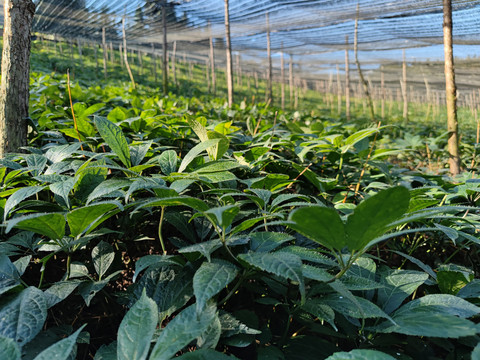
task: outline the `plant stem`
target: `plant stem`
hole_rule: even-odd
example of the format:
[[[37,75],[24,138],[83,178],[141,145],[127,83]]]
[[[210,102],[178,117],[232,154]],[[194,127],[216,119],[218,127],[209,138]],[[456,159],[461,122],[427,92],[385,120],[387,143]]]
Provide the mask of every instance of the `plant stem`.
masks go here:
[[[161,213],[159,223],[158,231],[158,235],[160,243],[162,249],[163,255],[166,255],[167,253],[164,243],[162,235],[162,227],[164,218],[165,206],[161,206]]]

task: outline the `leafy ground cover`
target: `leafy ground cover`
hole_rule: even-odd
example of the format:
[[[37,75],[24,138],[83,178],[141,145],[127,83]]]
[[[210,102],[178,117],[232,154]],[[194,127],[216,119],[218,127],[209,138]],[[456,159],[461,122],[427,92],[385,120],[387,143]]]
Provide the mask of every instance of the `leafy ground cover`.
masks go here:
[[[471,171],[454,180],[445,176],[445,135],[420,124],[379,126],[359,121],[350,123],[314,112],[285,112],[261,103],[240,102],[229,110],[223,99],[174,95],[163,97],[146,86],[108,85],[85,80],[72,84],[73,118],[65,77],[32,72],[30,146],[24,152],[0,160],[0,214],[2,221],[0,244],[0,359],[9,359],[169,359],[176,356],[181,359],[475,359],[479,357],[479,246],[478,227],[479,178],[474,171],[476,160],[474,133],[462,138]]]

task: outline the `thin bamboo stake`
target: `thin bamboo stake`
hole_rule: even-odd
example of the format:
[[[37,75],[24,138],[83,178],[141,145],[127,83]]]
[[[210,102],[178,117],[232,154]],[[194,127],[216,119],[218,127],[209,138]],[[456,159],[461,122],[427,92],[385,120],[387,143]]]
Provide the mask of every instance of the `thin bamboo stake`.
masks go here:
[[[267,78],[267,90],[266,92],[267,100],[273,101],[272,82],[272,66],[271,47],[270,30],[269,19],[269,15],[267,11],[266,16],[266,26],[267,48],[267,57],[268,61]]]
[[[104,75],[104,79],[107,80],[107,60],[108,54],[107,54],[106,35],[106,31],[105,27],[102,27],[102,40],[103,58],[103,63]]]
[[[163,54],[163,64],[162,62],[163,67],[162,76],[163,94],[166,95],[168,94],[168,67],[167,44],[167,28],[166,13],[166,9],[167,5],[166,0],[163,0],[162,5],[162,17],[163,39],[163,48],[162,46]]]
[[[337,79],[336,77],[337,87],[337,111],[340,116],[342,109],[342,88],[340,78],[339,64],[336,64],[336,71]]]
[[[133,89],[137,88],[136,87],[135,81],[131,70],[128,61],[128,54],[126,38],[125,27],[125,15],[122,19],[122,34],[123,38],[124,56],[124,62],[128,72],[130,79],[131,80]]]
[[[209,55],[210,61],[211,71],[210,69],[211,77],[211,91],[214,96],[216,93],[216,83],[215,64],[215,55],[214,53],[213,38],[211,34],[209,38],[210,51]]]
[[[385,102],[386,98],[385,83],[385,75],[383,69],[383,65],[381,68],[381,117],[383,121],[385,118]]]
[[[294,93],[293,95],[294,90],[293,71],[293,58],[292,54],[290,54],[289,65],[289,93],[290,107],[294,106],[293,105],[293,101]]]
[[[176,65],[176,52],[177,44],[175,40],[173,44],[172,61],[172,65],[173,81],[174,85],[177,86],[177,82]]]
[[[350,81],[349,60],[349,52],[348,39],[348,35],[346,35],[346,41],[345,39],[346,44],[345,55],[345,99],[346,117],[347,121],[350,121]]]
[[[283,44],[282,42],[281,61],[281,109],[284,110],[285,108],[285,71],[284,66],[285,68],[284,55],[283,48]]]
[[[232,108],[233,102],[234,91],[233,86],[233,78],[232,55],[231,43],[230,30],[229,7],[229,0],[225,0],[225,26],[226,48],[226,76],[227,88],[228,106]]]
[[[370,112],[371,120],[375,123],[375,117],[373,105],[369,90],[368,85],[363,75],[358,57],[358,29],[359,11],[360,13],[359,7],[359,3],[357,3],[357,12],[355,21],[354,42],[354,53],[355,61],[359,75],[360,80],[363,86],[364,93],[367,99],[368,105]]]
[[[407,82],[407,69],[406,60],[405,49],[403,49],[403,53],[402,72],[402,80],[401,84],[403,101],[403,118],[406,124],[408,121],[408,103]]]

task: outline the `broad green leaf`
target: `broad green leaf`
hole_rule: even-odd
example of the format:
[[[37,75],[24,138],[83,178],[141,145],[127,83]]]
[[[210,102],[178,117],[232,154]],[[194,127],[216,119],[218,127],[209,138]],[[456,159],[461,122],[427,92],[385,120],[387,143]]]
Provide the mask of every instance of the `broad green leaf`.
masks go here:
[[[408,208],[409,204],[409,193],[406,188],[398,186],[385,190],[383,190],[360,203],[355,209],[352,215],[348,217],[345,229],[347,243],[346,244],[351,251],[356,250],[361,250],[372,240],[382,235],[386,232],[391,229],[390,223],[401,218]]]
[[[209,162],[197,168],[195,168],[194,172],[199,174],[206,173],[219,172],[231,170],[237,168],[241,166],[238,162],[234,161],[212,161],[214,162]]]
[[[7,200],[4,207],[4,221],[5,221],[13,208],[25,199],[39,192],[45,188],[42,186],[32,186],[28,187],[21,188],[13,193]]]
[[[376,350],[360,349],[356,349],[349,352],[338,352],[328,357],[326,360],[395,360],[395,358],[385,353]]]
[[[112,150],[119,158],[124,165],[128,168],[132,166],[130,158],[130,154],[128,144],[126,139],[120,127],[115,124],[107,119],[99,116],[95,116],[94,119],[97,128],[101,136],[108,145]]]
[[[12,339],[7,337],[1,336],[0,337],[0,359],[5,360],[20,360],[21,358],[21,354],[20,349],[16,342]]]
[[[393,316],[395,325],[390,322],[385,322],[374,328],[377,332],[392,333],[392,332],[414,336],[425,336],[443,338],[457,338],[476,335],[477,331],[476,325],[470,321],[456,316],[439,313],[433,310],[419,312],[417,311],[404,313],[398,316]]]
[[[70,178],[64,181],[54,183],[49,186],[51,192],[58,196],[62,198],[67,208],[71,208],[70,207],[69,195],[73,188],[75,183],[75,179],[74,178]]]
[[[253,266],[281,277],[292,280],[298,283],[300,292],[302,297],[302,304],[305,297],[305,289],[304,280],[302,272],[302,263],[299,257],[295,255],[286,253],[248,253],[246,254],[242,254],[238,256],[239,258]]]
[[[215,318],[205,332],[196,339],[198,348],[205,348],[215,349],[217,346],[221,336],[222,332],[222,325],[217,314]]]
[[[78,336],[82,330],[86,325],[83,325],[74,333],[65,339],[61,340],[50,346],[39,354],[34,360],[53,360],[51,359],[60,360],[65,360],[69,359],[72,352],[76,343]]]
[[[157,306],[153,300],[147,297],[145,291],[143,291],[141,298],[137,301],[124,317],[118,330],[117,341],[117,348],[118,360],[143,360],[147,357],[150,347],[151,340],[156,328],[158,319],[158,311]]]
[[[176,359],[181,360],[233,360],[237,359],[237,358],[233,356],[229,356],[223,353],[210,349],[201,349],[193,352],[187,352],[184,354],[176,358]]]
[[[117,342],[115,341],[107,345],[102,345],[95,354],[94,360],[117,360],[117,350],[116,352],[117,346]]]
[[[203,242],[182,248],[178,250],[181,253],[189,253],[198,252],[204,256],[206,257],[209,262],[211,261],[211,257],[209,256],[216,250],[223,246],[222,245],[221,241],[218,239],[214,240],[212,240]]]
[[[228,205],[227,206],[215,207],[211,208],[203,213],[208,217],[208,218],[221,228],[225,228],[229,227],[232,223],[236,215],[239,213],[240,209],[237,205]]]
[[[468,318],[476,315],[480,313],[480,307],[477,306],[457,296],[446,294],[434,294],[430,295],[427,295],[409,302],[404,305],[394,313],[395,317],[402,315],[416,312],[417,313],[424,312],[445,314],[458,316],[464,318]]]
[[[137,277],[142,271],[151,266],[160,266],[179,265],[179,262],[173,260],[174,256],[170,255],[147,255],[142,257],[135,262],[135,273],[133,277],[132,281],[135,282]]]
[[[447,269],[439,269],[437,273],[437,282],[440,290],[443,293],[455,295],[463,288],[473,279],[473,275],[468,274],[462,271],[456,271],[453,268],[452,271],[448,271]]]
[[[385,312],[389,314],[398,308],[406,298],[410,295],[421,285],[428,279],[428,274],[411,270],[389,270],[382,273],[381,282],[384,286],[378,290],[378,303]]]
[[[208,140],[208,136],[206,128],[196,119],[192,117],[188,116],[187,115],[186,119],[189,125],[202,142],[204,142]],[[204,117],[203,120],[207,120]]]
[[[477,344],[472,352],[471,356],[471,360],[480,360],[480,343],[478,344]]]
[[[65,226],[66,222],[64,214],[60,213],[36,213],[38,214],[33,214],[17,217],[7,221],[6,233],[8,233],[13,227],[24,230],[31,231],[38,234],[44,235],[51,239],[56,240],[62,239],[65,234]]]
[[[185,196],[176,196],[174,197],[169,197],[165,198],[153,199],[147,201],[136,208],[136,210],[143,208],[153,207],[160,206],[187,206],[192,208],[198,211],[205,211],[209,208],[207,204],[201,200],[193,197]]]
[[[300,307],[305,311],[309,313],[317,318],[322,321],[327,321],[336,331],[336,327],[334,323],[335,314],[333,309],[329,306],[324,303],[321,299],[317,299],[309,299]]]
[[[472,281],[471,281],[456,294],[457,296],[465,299],[466,298],[480,298],[480,280],[476,279]]]
[[[173,150],[169,150],[162,152],[162,153],[158,158],[159,163],[162,173],[168,176],[172,173],[177,171],[177,155],[175,151]]]
[[[311,265],[304,264],[303,266],[302,264],[302,273],[304,277],[310,279],[321,282],[328,282],[333,280],[334,276],[329,273],[324,269],[319,268]]]
[[[93,230],[93,225],[100,219],[109,212],[117,207],[117,205],[110,203],[103,203],[101,204],[96,204],[83,207],[75,209],[71,211],[66,215],[71,234],[74,237],[76,237],[84,232]]]
[[[100,183],[89,195],[86,203],[87,205],[94,200],[105,196],[115,192],[120,189],[122,189],[130,186],[132,182],[128,180],[124,179],[109,179]]]
[[[343,249],[346,245],[344,225],[340,217],[335,209],[331,208],[316,206],[298,208],[290,214],[289,219],[292,223],[289,223],[289,226],[301,234],[309,238],[330,249],[334,249],[339,250]]]
[[[199,177],[199,179],[205,182],[209,183],[216,184],[220,182],[224,182],[237,180],[237,177],[232,173],[228,171],[221,171],[223,172],[204,173],[198,174],[194,172],[191,176]]]
[[[74,153],[80,148],[80,143],[72,143],[74,144],[58,145],[51,148],[45,153],[45,157],[49,159],[52,163],[57,163],[62,161],[67,158]]]
[[[20,346],[22,346],[30,341],[39,333],[43,326],[47,316],[47,311],[45,298],[42,291],[34,287],[29,287],[24,290],[0,309],[0,336],[11,338]]]
[[[137,144],[130,146],[130,152],[131,162],[134,167],[140,165],[140,164],[145,157],[153,142],[151,140],[146,142],[145,143]]]
[[[237,275],[238,269],[233,264],[226,262],[204,262],[196,272],[193,278],[193,288],[196,299],[197,308],[197,312],[200,313],[206,305],[207,301],[217,294],[233,281]]]
[[[339,294],[331,294],[333,295],[328,295],[322,298],[325,305],[327,305],[341,314],[345,316],[356,318],[389,318],[389,316],[376,305],[364,298],[355,296],[355,300],[360,306],[360,308],[348,298]]]
[[[282,252],[293,254],[301,258],[302,260],[324,265],[331,267],[338,267],[337,262],[328,257],[324,255],[320,252],[315,249],[309,249],[302,246],[290,245],[292,246],[287,246],[277,251],[277,253]]]
[[[73,279],[70,275],[70,280],[66,281],[57,282],[44,291],[44,295],[46,300],[47,308],[48,309],[65,299],[79,286],[82,281]]]
[[[211,159],[215,160],[219,160],[227,151],[229,146],[229,140],[226,136],[215,131],[209,131],[208,130],[207,135],[210,140],[213,139],[219,139],[219,142],[215,145],[212,146],[207,149],[207,151]]]
[[[207,307],[198,315],[195,308],[196,307],[192,305],[182,311],[171,320],[160,334],[148,360],[167,360],[174,356],[177,352],[181,350],[193,340],[202,335],[216,318],[216,308],[212,306]]]
[[[178,173],[182,173],[187,167],[199,154],[208,149],[208,148],[218,144],[219,143],[221,139],[212,139],[200,143],[195,146],[187,153],[182,161],[178,170]]]
[[[114,260],[115,254],[111,245],[103,241],[100,241],[97,246],[94,247],[92,251],[92,258],[93,264],[98,275],[100,280],[101,280],[103,276],[106,272]]]
[[[98,292],[102,290],[106,286],[110,280],[122,272],[121,270],[113,273],[104,279],[97,281],[86,281],[80,284],[78,288],[78,292],[84,300],[86,305],[89,306],[92,300]]]
[[[269,252],[275,249],[284,243],[290,241],[294,239],[291,235],[285,233],[273,232],[256,232],[252,234],[251,233],[250,238],[251,238],[250,245],[251,250],[255,252]]]
[[[0,255],[0,294],[1,294],[20,284],[20,274],[15,266],[6,255]]]

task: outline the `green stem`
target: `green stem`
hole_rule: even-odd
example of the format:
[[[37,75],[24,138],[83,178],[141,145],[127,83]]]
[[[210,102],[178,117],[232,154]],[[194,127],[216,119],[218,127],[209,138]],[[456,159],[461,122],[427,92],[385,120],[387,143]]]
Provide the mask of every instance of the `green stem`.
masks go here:
[[[70,252],[67,256],[67,265],[66,263],[67,269],[67,281],[70,277],[71,269],[71,255]],[[42,274],[43,276],[43,273]]]
[[[227,302],[230,298],[232,296],[233,296],[243,282],[245,278],[245,269],[244,271],[237,283],[235,285],[229,292],[219,303],[219,304],[223,304]]]
[[[163,255],[166,255],[167,253],[164,243],[162,235],[162,228],[165,210],[165,206],[161,206],[161,212],[158,229],[158,235],[160,243],[162,249]]]

